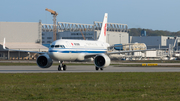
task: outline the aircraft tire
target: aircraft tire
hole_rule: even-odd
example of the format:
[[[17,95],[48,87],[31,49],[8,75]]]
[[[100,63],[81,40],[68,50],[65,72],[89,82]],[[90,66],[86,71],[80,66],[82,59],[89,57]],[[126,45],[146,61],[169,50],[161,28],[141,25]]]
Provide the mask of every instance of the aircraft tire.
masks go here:
[[[63,69],[65,72],[67,68],[66,65],[63,65]]]
[[[99,70],[99,68],[97,67],[94,68],[97,70]]]
[[[61,71],[61,66],[59,65],[58,67],[58,71]]]
[[[103,68],[100,68],[100,70],[103,70]]]

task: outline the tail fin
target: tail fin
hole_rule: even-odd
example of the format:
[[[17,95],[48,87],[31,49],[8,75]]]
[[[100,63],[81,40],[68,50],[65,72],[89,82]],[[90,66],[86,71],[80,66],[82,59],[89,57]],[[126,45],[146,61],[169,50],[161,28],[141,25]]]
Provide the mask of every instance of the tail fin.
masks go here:
[[[102,25],[101,30],[98,41],[106,42],[106,37],[107,25],[107,21],[108,13],[105,13],[104,18]]]

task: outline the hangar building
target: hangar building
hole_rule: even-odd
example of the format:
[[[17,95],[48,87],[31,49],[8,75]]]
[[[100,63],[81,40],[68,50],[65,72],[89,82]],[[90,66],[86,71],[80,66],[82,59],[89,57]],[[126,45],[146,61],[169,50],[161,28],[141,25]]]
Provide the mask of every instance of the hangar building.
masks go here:
[[[101,29],[102,22],[94,22],[94,24],[86,24],[72,23],[62,22],[58,22],[57,27],[58,28],[57,33],[57,39],[75,39],[84,40],[83,37],[83,35],[86,40],[97,40]],[[107,43],[109,43],[110,45],[117,44],[121,44],[119,43],[126,44],[130,41],[129,40],[128,28],[127,24],[112,23],[108,23],[107,26]],[[51,24],[42,24],[42,43],[43,45],[48,46],[52,43],[53,39],[53,25]]]
[[[173,46],[176,39],[177,38],[179,37],[164,36],[130,36],[130,40],[129,38],[130,43],[137,43],[135,42],[141,43],[145,43],[147,47],[147,49],[156,48],[156,49],[159,48],[169,48],[169,44],[171,44],[171,46]],[[177,42],[175,44],[175,48],[178,49],[178,45],[179,41],[178,39]]]
[[[49,46],[53,41],[53,25],[51,24],[43,24],[40,22],[0,22],[0,59],[16,59],[33,58],[38,54],[34,54],[25,52],[9,51],[5,51],[2,47],[3,41],[5,37],[6,39],[6,48],[18,50],[39,51],[48,51],[48,48],[44,46]],[[94,22],[94,24],[82,24],[76,23],[58,22],[57,25],[57,39],[78,39],[83,40],[82,32],[86,40],[97,40],[101,29],[101,26],[102,22]],[[107,25],[107,42],[111,45],[120,43],[125,44],[129,42],[129,39],[128,28],[127,24],[109,23]]]
[[[35,22],[0,22],[0,59],[9,59],[13,58],[17,59],[22,58],[29,58],[34,56],[36,54],[31,54],[31,57],[30,54],[23,52],[19,53],[21,52],[11,51],[7,51],[3,50],[2,46],[4,38],[6,38],[6,47],[10,49],[22,50],[37,51],[47,51],[48,48],[41,45],[41,35],[42,31],[41,27],[41,23]]]

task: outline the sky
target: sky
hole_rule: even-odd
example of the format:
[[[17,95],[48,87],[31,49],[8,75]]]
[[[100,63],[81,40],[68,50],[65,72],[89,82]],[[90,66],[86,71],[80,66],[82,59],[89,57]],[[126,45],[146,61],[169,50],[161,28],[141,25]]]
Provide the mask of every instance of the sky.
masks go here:
[[[104,15],[104,13],[108,13],[108,22],[113,23],[118,23],[127,24],[129,29],[130,28],[142,28],[156,30],[165,30],[169,31],[174,32],[180,31],[180,0],[0,0],[0,22],[39,22],[39,20],[41,20],[43,24],[52,24],[53,22],[53,18],[50,12],[44,10],[47,8],[51,9],[57,12],[58,14],[57,18],[57,22],[83,23],[84,24],[93,24],[94,21],[100,21],[102,22]]]

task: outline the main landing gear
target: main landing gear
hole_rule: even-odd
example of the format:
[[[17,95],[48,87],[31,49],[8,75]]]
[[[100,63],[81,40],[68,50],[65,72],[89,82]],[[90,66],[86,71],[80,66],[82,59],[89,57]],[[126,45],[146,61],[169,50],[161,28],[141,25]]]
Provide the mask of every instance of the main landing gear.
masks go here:
[[[98,69],[103,70],[103,67],[98,68],[100,67],[95,67],[95,70],[100,70]]]
[[[67,69],[66,65],[64,65],[63,61],[59,61],[59,63],[60,63],[58,67],[58,71],[64,71],[62,70],[66,71],[66,67]]]

